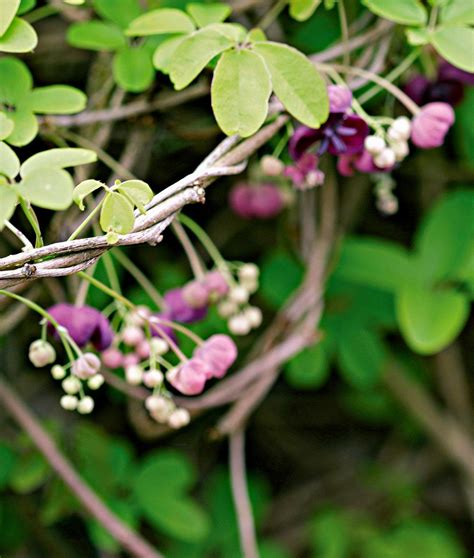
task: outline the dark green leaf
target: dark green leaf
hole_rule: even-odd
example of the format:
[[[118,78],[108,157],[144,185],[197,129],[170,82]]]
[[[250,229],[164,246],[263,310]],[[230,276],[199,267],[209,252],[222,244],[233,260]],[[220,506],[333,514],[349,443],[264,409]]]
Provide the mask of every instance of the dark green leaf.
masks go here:
[[[30,98],[30,107],[35,113],[52,114],[68,114],[80,112],[86,107],[87,99],[86,95],[81,91],[73,87],[65,85],[54,85],[34,89],[31,93]]]
[[[315,389],[321,387],[327,381],[330,371],[330,350],[328,342],[325,337],[323,340],[304,350],[288,361],[286,365],[286,379],[292,386],[298,389]]]
[[[16,492],[22,494],[30,493],[45,483],[50,473],[50,467],[40,453],[34,451],[23,454],[20,458],[11,475],[9,485]]]
[[[153,67],[151,55],[148,49],[142,46],[133,48],[125,48],[117,53],[113,62],[113,69],[114,77],[118,85],[127,91],[138,93],[145,90],[152,84],[154,78],[155,72]]]
[[[120,0],[118,3],[117,0],[93,0],[94,7],[97,13],[104,18],[109,20],[124,29],[129,25],[132,20],[140,16],[141,12],[142,11],[138,0]]]
[[[268,256],[261,265],[260,286],[259,292],[266,302],[274,308],[278,308],[282,306],[293,292],[299,285],[303,277],[303,267],[290,256],[282,252],[277,252]]]
[[[0,99],[2,103],[7,103],[15,106],[20,102],[24,100],[29,94],[33,84],[32,78],[27,66],[24,62],[16,58],[8,56],[0,58],[0,74],[2,77],[0,81]],[[9,118],[12,118],[12,113],[9,113]]]

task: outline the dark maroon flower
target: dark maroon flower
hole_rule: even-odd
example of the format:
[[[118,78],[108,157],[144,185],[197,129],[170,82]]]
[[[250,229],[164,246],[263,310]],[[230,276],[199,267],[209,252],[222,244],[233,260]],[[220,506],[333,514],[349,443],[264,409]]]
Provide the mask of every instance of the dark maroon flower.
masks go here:
[[[438,79],[451,80],[457,81],[465,85],[474,86],[474,74],[463,70],[454,66],[446,61],[443,61],[440,65],[438,69]]]
[[[83,347],[90,342],[97,350],[102,351],[106,349],[111,345],[114,334],[108,320],[101,312],[94,308],[86,305],[78,307],[67,303],[59,303],[49,308],[48,311],[57,322],[62,326],[66,328],[70,336],[79,347]],[[54,332],[53,326],[49,324],[50,331]],[[57,332],[54,336],[58,337]]]
[[[181,288],[176,288],[165,293],[164,298],[166,305],[166,310],[163,317],[171,321],[175,321],[183,323],[193,323],[201,320],[207,315],[207,306],[199,308],[193,308],[187,304],[183,297],[182,290]]]
[[[274,217],[280,213],[284,206],[284,200],[279,188],[275,184],[267,183],[252,185],[243,182],[239,182],[233,187],[230,193],[229,200],[229,204],[232,210],[238,215],[243,218],[249,219],[253,218],[264,219],[268,219]]]
[[[342,155],[338,157],[337,168],[338,172],[343,176],[353,176],[356,170],[362,173],[376,173],[389,172],[394,167],[384,168],[380,168],[376,166],[371,155],[368,151],[365,150],[360,153],[349,155]]]

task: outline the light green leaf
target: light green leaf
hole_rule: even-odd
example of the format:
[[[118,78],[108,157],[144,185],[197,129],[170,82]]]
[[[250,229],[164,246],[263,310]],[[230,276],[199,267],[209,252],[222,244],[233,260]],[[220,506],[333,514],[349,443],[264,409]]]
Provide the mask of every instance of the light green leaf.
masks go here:
[[[38,38],[34,28],[29,23],[22,19],[16,17],[1,38],[0,36],[0,51],[14,53],[30,52],[37,46]]]
[[[140,180],[130,180],[123,182],[117,187],[118,191],[126,196],[140,211],[144,212],[144,206],[150,202],[153,197],[153,192],[147,183]]]
[[[248,137],[257,131],[267,118],[268,102],[271,92],[271,83],[268,71],[262,59],[256,53],[246,50],[233,50],[224,53],[219,60],[215,69],[211,89],[211,99],[213,111],[220,128],[228,135],[237,134],[243,137]]]
[[[467,300],[463,295],[450,290],[430,290],[423,286],[414,284],[401,285],[396,302],[397,317],[401,331],[409,347],[416,352],[425,355],[437,353],[450,344],[455,339],[462,329],[467,319],[469,311],[469,305]]]
[[[221,3],[200,4],[196,3],[191,3],[186,6],[187,13],[188,12],[199,27],[204,27],[207,25],[214,23],[219,23],[225,20],[231,14],[232,10],[228,5]]]
[[[67,42],[73,46],[86,49],[102,51],[112,51],[126,46],[126,39],[121,31],[116,25],[100,21],[86,21],[72,24],[68,29],[67,34]]]
[[[0,58],[0,104],[11,104],[16,108],[17,103],[21,102],[29,94],[33,84],[31,75],[25,63],[14,57],[7,56]],[[10,119],[12,113],[8,113]]]
[[[363,237],[353,237],[345,240],[342,246],[338,264],[335,270],[335,276],[361,284],[370,286],[393,292],[403,283],[410,281],[413,274],[413,260],[403,247],[392,242],[377,238]]]
[[[156,34],[179,33],[190,33],[195,30],[195,26],[191,18],[181,10],[175,9],[164,8],[150,11],[143,15],[132,21],[125,33],[130,36],[144,36]]]
[[[80,112],[86,107],[87,99],[86,95],[81,91],[73,87],[65,85],[53,85],[33,89],[31,93],[30,98],[30,104],[31,108],[35,113],[50,114],[68,114]]]
[[[207,26],[206,29],[215,31],[226,37],[230,40],[235,43],[243,42],[247,34],[246,28],[241,25],[237,23],[215,23]]]
[[[104,232],[110,232],[120,234],[127,234],[133,229],[135,218],[134,219],[133,207],[125,197],[119,193],[115,192],[111,192],[106,195],[101,211],[100,218],[100,226]]]
[[[174,85],[176,90],[181,90],[191,83],[201,72],[214,57],[235,44],[231,40],[214,30],[206,28],[195,32],[184,39],[176,49],[171,59],[169,67],[169,72],[170,78]]]
[[[362,3],[372,12],[381,17],[401,24],[410,25],[424,25],[427,21],[427,11],[419,0],[362,0]]]
[[[319,6],[323,0],[289,0],[289,12],[292,18],[296,19],[298,21],[304,21],[308,19],[312,16],[315,11]]]
[[[17,194],[10,185],[6,184],[2,184],[0,180],[0,197],[1,201],[0,206],[0,230],[2,230],[4,225],[5,221],[10,219],[14,212],[17,204],[18,198]],[[0,158],[2,153],[0,148]],[[3,163],[1,166],[3,167]]]
[[[1,4],[0,17],[0,36],[3,35],[10,25],[17,11],[20,4],[20,0],[2,0]]]
[[[4,112],[0,112],[0,140],[2,140],[6,138],[10,135],[14,128],[14,123]]]
[[[452,25],[453,24],[461,24],[470,25],[474,24],[474,3],[469,0],[451,0],[447,5],[442,8],[440,14],[440,21],[444,24]]]
[[[65,170],[54,168],[36,168],[23,179],[17,187],[18,194],[38,207],[54,210],[63,210],[71,206],[72,200],[73,182],[71,177]]]
[[[120,0],[118,3],[117,0],[93,0],[93,4],[96,12],[102,17],[111,21],[124,29],[129,25],[132,20],[140,16],[142,11],[139,2],[136,0]]]
[[[153,83],[155,72],[153,67],[151,55],[148,49],[142,46],[135,48],[125,48],[116,54],[113,63],[113,71],[114,77],[118,85],[127,91],[134,92],[141,92],[147,89]]]
[[[467,27],[454,27],[446,27],[437,29],[431,36],[431,43],[442,57],[452,64],[468,72],[474,73],[474,57],[472,54],[472,50],[468,45],[474,45],[474,29]]]
[[[178,35],[172,36],[161,43],[156,49],[153,55],[153,64],[155,68],[165,74],[169,74],[169,67],[173,56],[176,50],[181,43],[187,36],[179,33]]]
[[[105,184],[99,181],[92,179],[88,179],[80,183],[74,188],[73,195],[73,200],[78,206],[82,210],[86,209],[85,208],[83,201],[85,198],[93,192],[105,186]]]
[[[254,44],[255,51],[263,57],[270,72],[274,92],[290,114],[305,125],[313,128],[317,128],[326,121],[329,114],[329,104],[326,85],[324,81],[312,64],[302,53],[287,45],[271,42]]]
[[[4,142],[0,142],[0,174],[12,179],[17,176],[20,166],[20,162],[17,156],[13,150]],[[2,202],[3,204],[3,197]]]
[[[256,42],[260,42],[268,40],[263,30],[259,28],[252,28],[248,33],[246,39],[246,41],[253,43]]]
[[[330,372],[330,353],[327,340],[326,338],[312,346],[303,350],[287,362],[285,376],[289,384],[298,389],[315,389],[321,387],[328,379]]]
[[[428,30],[425,28],[407,28],[405,31],[408,43],[413,46],[420,46],[425,45],[429,42],[430,38]]]
[[[9,114],[9,118],[14,121],[14,128],[12,133],[7,138],[8,143],[20,147],[28,144],[36,137],[38,130],[38,124],[36,116],[32,112],[24,110],[18,110]]]
[[[95,162],[98,159],[96,153],[92,150],[80,148],[54,148],[37,153],[26,160],[21,166],[20,175],[24,177],[39,168],[47,167],[64,168]]]

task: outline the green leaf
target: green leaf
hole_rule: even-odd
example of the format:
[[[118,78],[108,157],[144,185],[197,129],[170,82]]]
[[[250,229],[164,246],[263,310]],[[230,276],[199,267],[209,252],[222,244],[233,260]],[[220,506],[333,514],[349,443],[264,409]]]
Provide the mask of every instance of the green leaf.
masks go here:
[[[156,34],[179,33],[190,33],[195,30],[195,26],[191,18],[181,10],[164,8],[150,11],[143,15],[132,21],[125,33],[130,36],[144,36]]]
[[[119,234],[127,234],[133,229],[135,218],[134,219],[133,207],[129,201],[122,195],[116,192],[110,192],[105,197],[100,216],[100,226],[104,232],[111,232]]]
[[[255,51],[263,57],[270,72],[274,92],[290,114],[305,125],[313,128],[317,128],[326,121],[329,114],[329,104],[326,84],[312,64],[302,53],[287,45],[271,42],[254,44]]]
[[[311,17],[315,11],[319,6],[323,0],[289,0],[289,12],[292,18],[296,19],[298,21],[304,21]]]
[[[7,117],[7,116],[4,112],[0,112],[0,140],[2,140],[6,138],[10,135],[14,128],[14,121]]]
[[[140,16],[141,12],[140,3],[136,0],[120,0],[118,3],[117,0],[93,0],[93,4],[96,12],[104,18],[109,20],[124,29],[129,25],[132,20]]]
[[[303,276],[303,267],[288,254],[283,252],[275,252],[266,257],[261,266],[260,283],[259,293],[272,308],[277,309],[282,306],[301,283]]]
[[[424,25],[427,21],[427,12],[422,3],[417,0],[362,0],[362,3],[372,12],[381,17],[401,24],[410,25]]]
[[[455,339],[462,329],[467,319],[469,311],[469,305],[467,299],[462,295],[450,290],[429,290],[424,285],[408,284],[401,287],[396,303],[397,316],[400,328],[405,340],[412,350],[425,355],[437,353],[450,344]]]
[[[474,24],[474,4],[468,0],[451,0],[447,5],[442,8],[440,14],[440,21],[444,24],[461,24],[470,25]]]
[[[228,5],[221,3],[200,4],[196,3],[191,3],[186,6],[187,13],[188,12],[196,23],[198,27],[204,27],[207,25],[214,23],[219,23],[225,20],[231,14],[232,10]]]
[[[0,37],[3,35],[10,25],[17,11],[20,4],[20,0],[3,0],[1,4],[0,17]]]
[[[142,46],[134,48],[125,48],[117,53],[113,62],[113,71],[114,77],[118,85],[127,91],[134,92],[141,92],[147,89],[153,83],[155,72],[153,67],[151,55],[148,49]]]
[[[130,180],[123,182],[117,187],[118,191],[127,197],[140,211],[144,212],[144,206],[150,202],[154,194],[148,184],[140,180]]]
[[[20,166],[20,162],[17,156],[13,150],[4,142],[0,142],[0,174],[12,179],[17,176]],[[3,197],[2,202],[3,204]]]
[[[337,350],[337,355],[341,373],[348,383],[357,388],[362,389],[367,389],[373,387],[378,381],[381,376],[386,356],[385,349],[382,342],[374,332],[358,327],[357,324],[348,324],[340,330],[340,334],[337,338],[338,349]]]
[[[425,28],[407,28],[405,31],[408,43],[413,46],[420,46],[425,45],[429,43],[430,39],[429,31]]]
[[[172,59],[176,50],[181,43],[187,36],[179,33],[178,35],[172,36],[161,43],[156,49],[153,55],[153,64],[155,68],[165,74],[169,74],[169,67]]]
[[[441,56],[454,65],[470,73],[474,73],[474,56],[472,56],[472,50],[467,45],[474,45],[474,29],[467,27],[454,27],[446,27],[437,29],[431,36],[431,43]]]
[[[4,34],[0,39],[0,51],[14,53],[30,52],[37,46],[38,40],[37,34],[32,26],[23,19],[15,17],[13,21]]]
[[[345,240],[341,250],[338,263],[334,273],[339,277],[358,283],[394,292],[402,283],[409,281],[413,273],[413,263],[408,253],[403,247],[392,242],[377,238],[363,237],[352,237]]]
[[[16,465],[10,480],[10,487],[16,492],[22,494],[27,494],[33,491],[45,483],[50,473],[50,467],[43,457],[38,452],[34,451],[22,455]]]
[[[98,159],[95,152],[89,149],[77,148],[54,148],[37,153],[29,158],[21,165],[20,173],[23,178],[38,168],[49,167],[62,168],[71,167],[94,162]]]
[[[9,118],[14,122],[14,128],[12,133],[8,136],[7,141],[12,145],[20,147],[30,143],[36,136],[38,132],[38,124],[36,116],[30,110],[18,110],[9,114]]]
[[[176,90],[181,90],[191,83],[201,72],[214,57],[235,44],[231,40],[214,30],[210,29],[203,29],[193,33],[184,39],[176,49],[171,59],[169,67],[169,72],[170,78],[174,85]]]
[[[330,353],[327,338],[308,348],[303,350],[287,362],[285,376],[290,385],[298,389],[316,389],[324,385],[328,378],[330,373]]]
[[[35,7],[36,5],[36,0],[21,0],[20,2],[20,6],[18,10],[18,15],[21,15],[29,11]]]
[[[418,253],[418,259],[423,277],[433,281],[458,277],[463,265],[468,259],[474,248],[474,191],[460,190],[448,194],[430,211],[419,226],[415,240],[415,246]]]
[[[31,171],[21,182],[17,187],[17,192],[24,198],[39,207],[54,210],[63,210],[71,206],[72,200],[73,182],[71,177],[66,171],[56,168],[47,168],[37,168]]]
[[[73,195],[73,200],[78,206],[82,210],[86,209],[85,208],[83,201],[85,198],[93,192],[105,186],[105,184],[99,181],[92,179],[88,179],[80,183],[74,188]]]
[[[227,135],[238,134],[242,137],[248,137],[257,131],[265,121],[268,109],[268,102],[271,92],[271,83],[268,71],[262,59],[256,53],[246,50],[233,50],[224,53],[219,59],[213,77],[211,89],[211,98],[212,106],[218,125]]]
[[[67,42],[74,47],[100,51],[111,51],[119,49],[126,46],[126,39],[121,31],[116,25],[100,21],[86,21],[72,24],[68,29],[67,34]]]
[[[10,219],[14,212],[17,204],[18,198],[17,194],[10,185],[6,184],[2,184],[0,180],[0,197],[1,201],[0,208],[0,231],[3,228],[5,221]],[[1,157],[1,150],[0,155]]]
[[[0,104],[10,104],[14,106],[28,96],[32,87],[33,83],[31,75],[25,63],[14,57],[7,56],[0,58],[0,73],[1,77],[0,84]],[[12,118],[13,113],[8,113],[8,118]]]
[[[30,107],[35,113],[50,114],[68,114],[80,112],[86,107],[87,99],[86,95],[81,91],[73,87],[65,85],[53,85],[33,89],[31,93],[30,98]]]
[[[15,454],[11,448],[5,442],[0,442],[0,490],[7,486],[11,474],[14,470],[15,464],[17,459]],[[1,217],[0,220],[1,223]]]
[[[249,31],[247,35],[246,40],[252,43],[265,41],[268,39],[267,38],[263,30],[259,28],[254,28]]]

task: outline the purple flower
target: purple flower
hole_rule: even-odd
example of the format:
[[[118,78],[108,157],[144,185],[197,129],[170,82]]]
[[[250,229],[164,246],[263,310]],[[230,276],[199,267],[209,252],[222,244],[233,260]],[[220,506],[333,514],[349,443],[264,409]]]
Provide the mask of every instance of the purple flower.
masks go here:
[[[86,305],[79,307],[66,303],[58,303],[47,310],[59,324],[67,329],[68,333],[78,346],[82,347],[90,342],[97,350],[102,351],[106,349],[111,345],[114,334],[108,320],[101,312],[94,308]],[[50,332],[54,331],[53,325],[49,324]],[[57,332],[54,337],[58,337]]]
[[[420,111],[414,118],[412,122],[411,140],[416,145],[421,148],[427,149],[441,146],[448,131],[454,122],[455,118],[454,111],[450,104],[438,102],[436,103],[430,103],[422,107]]]
[[[325,175],[322,171],[318,169],[319,157],[313,153],[305,153],[300,159],[296,161],[294,165],[286,166],[283,172],[284,176],[290,178],[297,189],[303,189],[320,185],[324,182]]]
[[[357,115],[332,113],[326,123],[318,129],[314,129],[303,126],[298,127],[289,142],[289,154],[296,162],[300,159],[308,149],[318,142],[320,143],[316,153],[321,156],[326,151],[333,155],[351,154],[359,152],[363,149],[365,139],[369,133],[369,128],[366,122]]]
[[[332,113],[344,113],[351,107],[353,95],[349,88],[337,85],[328,85],[328,92],[330,111]]]
[[[199,308],[193,308],[187,304],[183,297],[182,288],[177,288],[168,291],[165,293],[164,298],[166,305],[166,310],[162,317],[171,321],[175,321],[183,323],[193,323],[201,320],[207,315],[207,306]]]
[[[338,172],[343,176],[349,177],[354,175],[355,171],[358,171],[362,173],[375,173],[388,172],[394,167],[384,168],[380,168],[375,165],[372,155],[367,151],[365,150],[360,153],[349,155],[342,155],[338,157],[337,168]]]
[[[274,217],[280,213],[284,206],[284,202],[283,197],[278,187],[271,183],[267,183],[255,185],[256,186],[241,182],[235,185],[230,192],[229,203],[232,210],[241,217],[247,219],[255,218],[262,219],[268,219]]]

